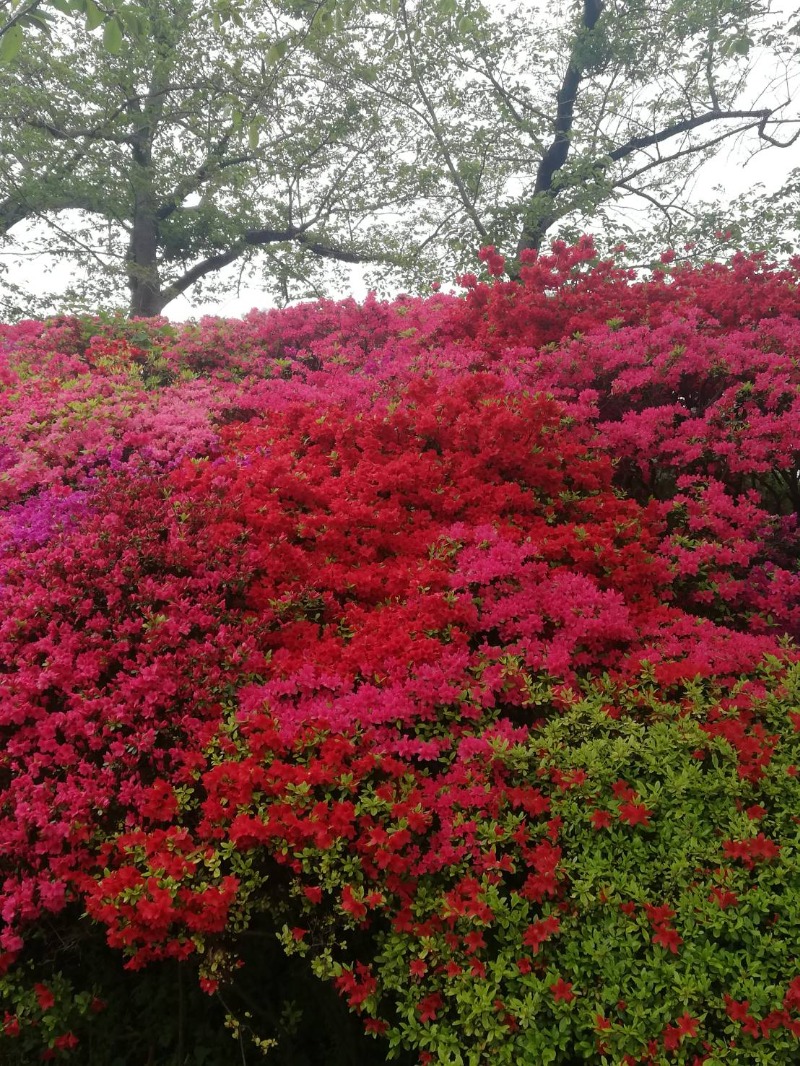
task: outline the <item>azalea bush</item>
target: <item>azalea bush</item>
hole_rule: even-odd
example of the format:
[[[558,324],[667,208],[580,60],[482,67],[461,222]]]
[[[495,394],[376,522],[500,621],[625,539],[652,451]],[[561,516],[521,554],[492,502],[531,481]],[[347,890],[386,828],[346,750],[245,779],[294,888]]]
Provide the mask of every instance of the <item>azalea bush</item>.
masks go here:
[[[482,277],[461,277],[463,295],[315,304],[199,324],[67,318],[0,328],[0,797],[2,1062],[231,1062],[263,1052],[275,1062],[714,1064],[793,1063],[800,1052],[800,566],[798,262],[781,271],[754,255],[696,269],[665,262],[650,280],[599,260],[589,240],[526,259],[519,281],[504,281],[502,257],[484,248]]]

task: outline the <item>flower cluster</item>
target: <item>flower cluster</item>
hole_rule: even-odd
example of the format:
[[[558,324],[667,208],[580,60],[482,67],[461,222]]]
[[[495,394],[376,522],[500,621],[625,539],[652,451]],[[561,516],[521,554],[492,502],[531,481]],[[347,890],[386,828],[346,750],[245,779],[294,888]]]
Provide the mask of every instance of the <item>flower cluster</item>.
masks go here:
[[[800,1026],[797,823],[800,753],[800,529],[800,343],[795,274],[738,254],[728,266],[671,267],[644,282],[598,258],[587,239],[525,260],[519,281],[503,281],[504,260],[491,246],[480,251],[489,279],[463,278],[466,296],[316,304],[199,325],[66,319],[0,327],[0,992],[5,1013],[0,1050],[12,1062],[83,1055],[84,1033],[126,1010],[111,981],[89,988],[79,966],[52,971],[56,944],[94,928],[137,979],[168,963],[194,975],[205,993],[232,994],[248,969],[247,936],[268,935],[335,987],[369,1034],[430,1062],[793,1063]]]

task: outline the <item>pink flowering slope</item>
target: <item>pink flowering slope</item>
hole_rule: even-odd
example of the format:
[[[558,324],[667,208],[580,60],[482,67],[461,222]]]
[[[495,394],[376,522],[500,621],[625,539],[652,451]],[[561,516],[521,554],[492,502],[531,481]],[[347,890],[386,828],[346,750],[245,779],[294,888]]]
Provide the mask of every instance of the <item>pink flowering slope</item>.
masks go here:
[[[670,268],[644,283],[597,257],[586,240],[525,261],[519,282],[502,281],[503,259],[485,248],[486,281],[464,277],[465,296],[317,304],[196,325],[68,319],[0,327],[0,986],[5,1016],[0,1059],[14,1064],[50,1058],[105,1064],[118,1056],[131,995],[147,1001],[172,966],[222,1006],[217,1034],[202,999],[186,1002],[197,1043],[188,1052],[185,1031],[126,1037],[142,1062],[229,1055],[222,1017],[260,1038],[289,1037],[272,968],[294,966],[316,1011],[313,972],[333,986],[367,1031],[413,1063],[794,1063],[800,1053],[800,870],[796,853],[800,735],[798,467],[800,354],[796,272],[736,254],[729,266]],[[253,937],[282,946],[287,962],[249,949]],[[346,1062],[344,1037],[324,1061]]]

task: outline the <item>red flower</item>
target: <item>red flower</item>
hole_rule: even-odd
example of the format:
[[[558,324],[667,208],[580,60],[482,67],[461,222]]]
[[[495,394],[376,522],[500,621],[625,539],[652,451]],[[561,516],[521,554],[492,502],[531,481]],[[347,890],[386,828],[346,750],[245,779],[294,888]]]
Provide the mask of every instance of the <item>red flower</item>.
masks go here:
[[[590,820],[594,829],[599,830],[603,828],[608,828],[612,823],[612,814],[608,811],[595,809],[590,816]]]
[[[698,1021],[692,1015],[685,1011],[683,1015],[676,1020],[676,1024],[682,1038],[687,1037],[693,1037],[697,1036],[697,1029]]]
[[[726,993],[724,999],[726,1011],[731,1020],[743,1023],[750,1017],[749,1014],[750,1000],[737,1001],[733,999]]]
[[[3,1033],[9,1037],[15,1037],[19,1035],[20,1031],[20,1023],[17,1016],[6,1011],[3,1024]]]
[[[612,786],[612,792],[616,799],[625,802],[633,800],[638,794],[635,789],[631,788],[623,779],[618,779]]]
[[[662,1037],[665,1050],[670,1051],[677,1049],[681,1041],[680,1029],[668,1025],[663,1032]]]
[[[53,1007],[55,1003],[55,998],[51,990],[45,984],[34,984],[34,991],[40,1008],[44,1011],[46,1011]]]
[[[538,953],[540,946],[560,930],[560,920],[556,917],[552,916],[545,919],[531,923],[523,934],[522,941],[525,945],[531,947],[534,954]]]
[[[716,886],[711,891],[709,898],[712,901],[716,901],[720,908],[724,910],[729,907],[736,906],[739,901],[738,896],[732,892]]]
[[[54,1041],[54,1047],[60,1050],[68,1050],[78,1046],[79,1042],[78,1038],[73,1032],[68,1032],[57,1037]]]
[[[343,910],[351,914],[357,919],[362,919],[367,915],[367,910],[362,901],[356,898],[350,885],[345,885],[342,892],[341,902],[341,906]]]
[[[657,905],[645,904],[645,909],[648,919],[653,925],[657,925],[668,922],[675,917],[675,912],[673,908],[667,904]]]
[[[775,860],[780,853],[780,846],[760,832],[755,837],[739,841],[729,840],[723,842],[723,849],[728,858],[737,859],[748,869],[752,869],[758,862],[769,862]]]
[[[560,977],[550,986],[550,990],[553,996],[554,1001],[559,1001],[570,1002],[576,997],[572,991],[572,983],[565,981]]]
[[[650,825],[649,818],[651,813],[644,805],[630,802],[622,804],[619,809],[619,819],[633,826],[639,824],[646,828]]]
[[[388,1023],[381,1019],[368,1017],[364,1021],[364,1027],[366,1032],[378,1035],[383,1035],[388,1029]]]
[[[469,953],[473,953],[481,949],[486,947],[486,942],[481,932],[474,930],[464,936],[464,944],[466,949]]]
[[[682,942],[681,936],[673,928],[666,926],[662,926],[658,930],[652,937],[653,943],[658,944],[676,955]]]
[[[437,992],[424,997],[417,1005],[417,1011],[422,1022],[434,1021],[436,1019],[438,1012],[444,1004],[444,1000],[441,993]]]
[[[787,1010],[800,1010],[800,975],[791,980],[784,997],[783,1004]]]
[[[556,841],[560,830],[563,824],[563,820],[559,815],[547,821],[547,834],[551,841]]]

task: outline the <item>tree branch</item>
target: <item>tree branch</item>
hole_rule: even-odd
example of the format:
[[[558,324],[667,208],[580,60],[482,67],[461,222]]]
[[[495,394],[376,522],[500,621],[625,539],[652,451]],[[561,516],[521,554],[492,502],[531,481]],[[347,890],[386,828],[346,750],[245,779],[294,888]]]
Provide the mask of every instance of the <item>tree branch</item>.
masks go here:
[[[42,0],[30,0],[32,1],[15,13],[8,21],[0,26],[0,39],[17,24],[36,11],[41,4]]]
[[[87,128],[74,130],[63,130],[44,120],[35,118],[27,118],[23,120],[27,126],[47,132],[56,140],[77,140],[83,138],[94,140],[103,140],[118,144],[132,144],[134,139],[130,136],[122,135],[102,131],[102,127]]]
[[[191,193],[195,192],[208,180],[213,170],[224,169],[220,161],[230,141],[232,130],[228,130],[222,135],[193,175],[187,177],[178,182],[166,202],[159,207],[156,213],[158,219],[162,221],[169,217]],[[235,161],[245,161],[248,157],[240,157]],[[228,165],[234,165],[231,161]]]
[[[645,136],[632,138],[607,154],[609,159],[615,162],[645,148],[653,146],[680,134],[698,128],[711,122],[728,120],[749,119],[758,120],[759,130],[766,123],[774,112],[774,109],[742,110],[720,110],[714,109],[697,116],[674,123],[655,133]]]
[[[169,302],[207,274],[218,271],[236,260],[250,248],[275,243],[282,243],[298,239],[307,227],[289,226],[281,230],[265,228],[248,231],[226,251],[207,258],[188,270],[178,279],[163,290],[164,306]]]
[[[753,121],[733,131],[727,131],[698,145],[690,145],[677,151],[670,155],[652,159],[647,163],[623,176],[617,181],[613,182],[612,187],[617,187],[632,180],[653,169],[689,155],[700,153],[721,143],[737,133],[742,133],[749,129],[760,126],[760,121]]]
[[[357,263],[378,262],[384,257],[373,255],[365,255],[351,250],[331,247],[317,242],[313,242],[302,236],[297,238],[298,242],[315,255],[319,257],[350,263]]]
[[[282,229],[263,228],[248,231],[226,251],[207,258],[194,266],[165,288],[162,293],[164,306],[206,275],[217,271],[234,262],[251,248],[278,243],[296,242],[318,257],[351,263],[373,262],[377,258],[373,255],[364,255],[348,249],[338,248],[316,241],[305,235],[313,222],[300,226],[288,226]]]
[[[96,210],[96,206],[87,199],[66,191],[57,196],[44,196],[41,203],[32,202],[24,190],[11,179],[11,184],[16,186],[16,195],[7,197],[0,204],[0,235],[7,233],[11,228],[32,215],[40,215],[47,211],[74,209],[90,211]],[[55,183],[60,189],[62,183],[74,173],[79,163],[85,158],[87,151],[85,147],[79,147],[72,154],[58,169],[51,167],[48,176],[48,183]],[[35,187],[42,188],[46,183],[35,182]]]
[[[430,118],[429,126],[433,134],[446,166],[463,206],[481,239],[487,239],[487,232],[478,215],[471,197],[453,161],[434,107],[421,79],[412,47],[410,30],[405,0],[400,0],[400,6],[405,32],[405,41],[408,54],[411,76]],[[598,0],[587,0],[587,2],[598,2]]]
[[[495,76],[489,66],[488,60],[484,56],[485,67],[479,69],[478,73],[487,79],[494,90],[494,94],[506,111],[515,126],[534,141],[537,149],[541,148],[538,136],[534,131],[531,124],[518,109],[514,101],[513,95],[509,92]],[[538,118],[545,119],[545,115],[537,109],[533,109]]]
[[[10,231],[13,227],[26,218],[32,213],[32,209],[18,200],[8,198],[0,203],[0,235],[4,235]]]
[[[583,0],[583,11],[580,24],[573,38],[568,65],[556,97],[556,116],[554,126],[554,137],[539,163],[532,199],[543,199],[549,201],[549,210],[545,210],[541,218],[531,218],[524,223],[517,249],[517,257],[525,249],[538,248],[553,219],[555,194],[553,184],[555,176],[566,163],[570,148],[575,106],[579,89],[586,71],[579,55],[579,47],[586,35],[593,31],[603,11],[604,0]]]

